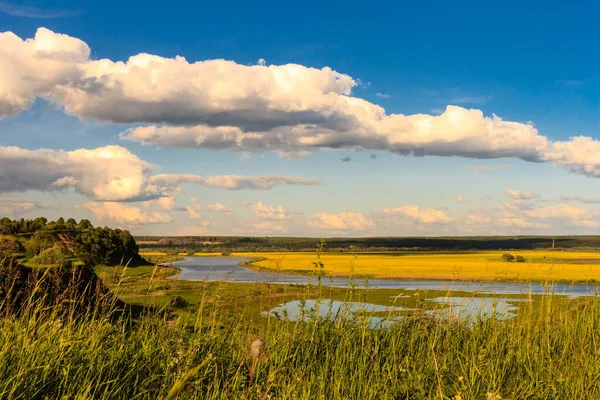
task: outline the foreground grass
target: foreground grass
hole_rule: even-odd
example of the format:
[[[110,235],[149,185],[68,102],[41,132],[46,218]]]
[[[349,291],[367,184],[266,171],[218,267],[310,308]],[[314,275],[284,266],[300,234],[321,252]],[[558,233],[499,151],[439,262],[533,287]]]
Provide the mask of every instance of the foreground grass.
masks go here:
[[[321,253],[321,260],[324,264],[323,273],[332,276],[363,276],[375,278],[478,280],[580,282],[593,282],[600,281],[600,253],[586,252],[521,251],[510,252],[515,256],[523,256],[526,261],[522,263],[513,262],[509,263],[502,259],[503,252],[440,253],[419,254],[411,253],[365,253],[356,255],[348,253]],[[267,253],[235,253],[234,256],[254,259],[248,265],[255,268],[286,273],[314,273],[314,253],[277,252]]]
[[[305,323],[262,317],[257,321],[232,316],[223,310],[219,292],[205,287],[195,305],[193,315],[145,317],[135,323],[111,322],[101,315],[64,318],[50,310],[32,309],[20,316],[2,315],[0,329],[0,398],[15,399],[103,398],[112,399],[155,399],[172,395],[181,399],[450,399],[600,399],[600,299],[594,297],[572,300],[567,308],[553,296],[544,296],[538,305],[523,306],[518,317],[503,321],[493,319],[477,321],[471,325],[459,320],[437,320],[418,312],[395,323],[390,329],[368,329],[369,314],[345,318],[339,316],[332,321],[307,317]],[[253,359],[249,346],[255,337],[261,337],[265,345],[258,359]]]

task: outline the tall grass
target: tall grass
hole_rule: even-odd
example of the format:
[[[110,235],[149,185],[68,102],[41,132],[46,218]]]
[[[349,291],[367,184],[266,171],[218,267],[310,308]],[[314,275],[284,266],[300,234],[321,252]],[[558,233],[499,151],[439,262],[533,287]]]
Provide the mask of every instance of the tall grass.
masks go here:
[[[134,321],[114,320],[109,313],[97,312],[77,317],[35,300],[19,315],[5,310],[0,317],[0,399],[85,399],[89,398],[124,399],[192,398],[205,399],[537,399],[600,399],[600,301],[597,296],[572,301],[572,309],[566,309],[551,295],[544,297],[539,306],[523,306],[517,317],[508,320],[484,319],[469,324],[465,321],[436,319],[421,311],[396,322],[386,329],[369,329],[370,316],[361,314],[352,319],[338,318],[334,320],[316,319],[295,322],[265,317],[259,324],[240,318],[232,318],[208,290],[198,304],[194,317],[173,319],[164,314],[149,315]],[[263,348],[250,347],[258,336],[265,343]]]

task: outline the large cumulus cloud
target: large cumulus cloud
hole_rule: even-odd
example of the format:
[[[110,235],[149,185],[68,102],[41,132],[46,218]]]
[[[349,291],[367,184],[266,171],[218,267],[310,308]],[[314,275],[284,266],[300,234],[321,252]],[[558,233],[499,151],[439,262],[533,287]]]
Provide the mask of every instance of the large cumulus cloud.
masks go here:
[[[92,199],[100,201],[136,201],[163,198],[171,199],[181,184],[190,183],[209,187],[232,190],[250,189],[259,190],[269,190],[275,186],[284,184],[305,185],[313,185],[321,183],[307,178],[278,175],[249,176],[233,175],[204,177],[199,175],[177,174],[168,174],[152,175],[153,166],[122,147],[118,146],[109,146],[92,149],[81,149],[70,151],[43,149],[31,150],[16,147],[0,147],[0,193],[24,192],[29,190],[46,191],[63,191],[70,188]]]
[[[55,33],[45,28],[39,28],[34,39],[23,40],[11,32],[0,33],[0,117],[14,115],[29,107],[36,97],[52,97],[57,93],[57,89],[64,85],[68,86],[81,80],[82,74],[80,65],[89,61],[90,48],[81,40],[64,35]]]
[[[207,149],[261,152],[266,151],[276,151],[286,155],[299,155],[313,151],[342,148],[357,149],[386,150],[400,154],[420,156],[456,156],[476,158],[518,157],[530,161],[539,159],[541,151],[547,149],[548,141],[531,125],[505,121],[496,116],[486,118],[480,110],[470,110],[455,106],[448,106],[443,114],[436,116],[420,114],[406,116],[397,114],[387,115],[371,115],[368,119],[348,114],[348,123],[337,129],[320,125],[298,124],[294,126],[277,127],[268,131],[252,131],[230,126],[217,127],[201,126],[149,126],[134,128],[126,131],[120,136],[126,140],[172,148],[202,148]],[[353,99],[346,96],[339,96],[347,100]]]
[[[82,149],[70,151],[43,149],[37,150],[29,150],[16,147],[0,147],[0,193],[21,192],[29,190],[48,191],[58,191],[72,187],[78,192],[95,200],[118,201],[160,196],[161,192],[157,187],[147,184],[153,166],[121,147],[115,145],[92,149]]]
[[[195,148],[254,152],[275,151],[284,156],[299,156],[314,151],[343,148],[354,149],[385,150],[404,155],[485,158],[516,157],[529,162],[549,162],[577,173],[600,178],[599,142],[584,136],[563,142],[553,142],[539,133],[532,124],[504,120],[497,116],[487,116],[478,110],[449,105],[441,115],[417,114],[413,115],[389,114],[382,107],[351,95],[352,89],[359,83],[356,79],[327,67],[319,69],[293,64],[247,66],[224,60],[189,62],[183,57],[168,58],[147,54],[134,55],[125,62],[90,58],[90,49],[83,41],[40,28],[33,39],[24,40],[9,32],[0,34],[0,117],[13,115],[28,107],[36,97],[42,97],[60,106],[69,114],[114,123],[138,123],[143,125],[123,132],[122,138],[147,144],[176,148]]]

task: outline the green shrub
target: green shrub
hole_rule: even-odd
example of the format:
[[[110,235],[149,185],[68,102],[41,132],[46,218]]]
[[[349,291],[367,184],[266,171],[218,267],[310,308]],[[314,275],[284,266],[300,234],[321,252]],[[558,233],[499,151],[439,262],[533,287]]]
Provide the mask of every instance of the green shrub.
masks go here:
[[[71,263],[69,259],[71,255],[68,251],[62,248],[58,247],[53,247],[43,251],[38,255],[34,257],[30,260],[30,263],[35,265],[56,266],[60,266],[62,267],[67,266]]]
[[[510,262],[514,261],[515,257],[512,254],[506,253],[502,255],[502,257],[506,262]]]
[[[522,255],[517,255],[516,258],[516,262],[521,263],[525,262],[526,261],[525,257],[521,256]]]
[[[0,238],[0,258],[5,257],[13,256],[24,251],[23,247],[18,241],[2,238]]]
[[[180,296],[176,296],[171,299],[171,300],[169,304],[171,308],[186,308],[190,306],[190,303],[182,297]]]

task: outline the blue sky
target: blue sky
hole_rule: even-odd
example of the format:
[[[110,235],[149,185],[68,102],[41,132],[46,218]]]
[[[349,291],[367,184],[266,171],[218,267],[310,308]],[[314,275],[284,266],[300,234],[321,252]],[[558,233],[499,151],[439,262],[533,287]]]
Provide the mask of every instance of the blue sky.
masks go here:
[[[240,2],[68,2],[64,1],[0,2],[0,32],[4,32],[4,51],[0,53],[0,143],[0,214],[15,217],[70,215],[104,225],[124,227],[141,234],[303,235],[324,236],[530,234],[596,234],[600,218],[600,173],[598,56],[594,49],[600,35],[595,19],[599,7],[592,3],[504,2],[495,5],[478,2],[307,2],[293,4],[265,1],[259,5]],[[143,70],[132,69],[122,76],[118,64],[98,73],[99,60],[124,61],[141,53],[168,59],[184,56],[188,63],[158,67],[168,78],[153,83]],[[44,44],[50,41],[52,54],[31,55],[25,38],[42,44],[39,28],[45,28]],[[116,161],[107,166],[101,148],[118,145]],[[224,59],[236,65],[219,63],[198,71],[191,62]],[[282,81],[270,72],[288,64],[298,65]],[[233,146],[226,136],[231,128],[244,140]],[[96,96],[102,89],[115,98],[103,104]],[[245,135],[254,133],[268,137],[258,145]],[[516,125],[493,123],[494,114]],[[304,129],[300,139],[290,139],[295,128]],[[206,182],[205,177],[244,176],[213,181]],[[448,106],[455,106],[459,120],[452,120]],[[366,103],[365,115],[352,99]],[[174,137],[185,134],[186,142],[177,144]],[[142,131],[144,127],[156,128],[150,136]],[[194,144],[210,135],[210,144]],[[272,111],[279,121],[264,120]],[[20,40],[7,39],[10,31]],[[252,79],[265,82],[253,87]]]

